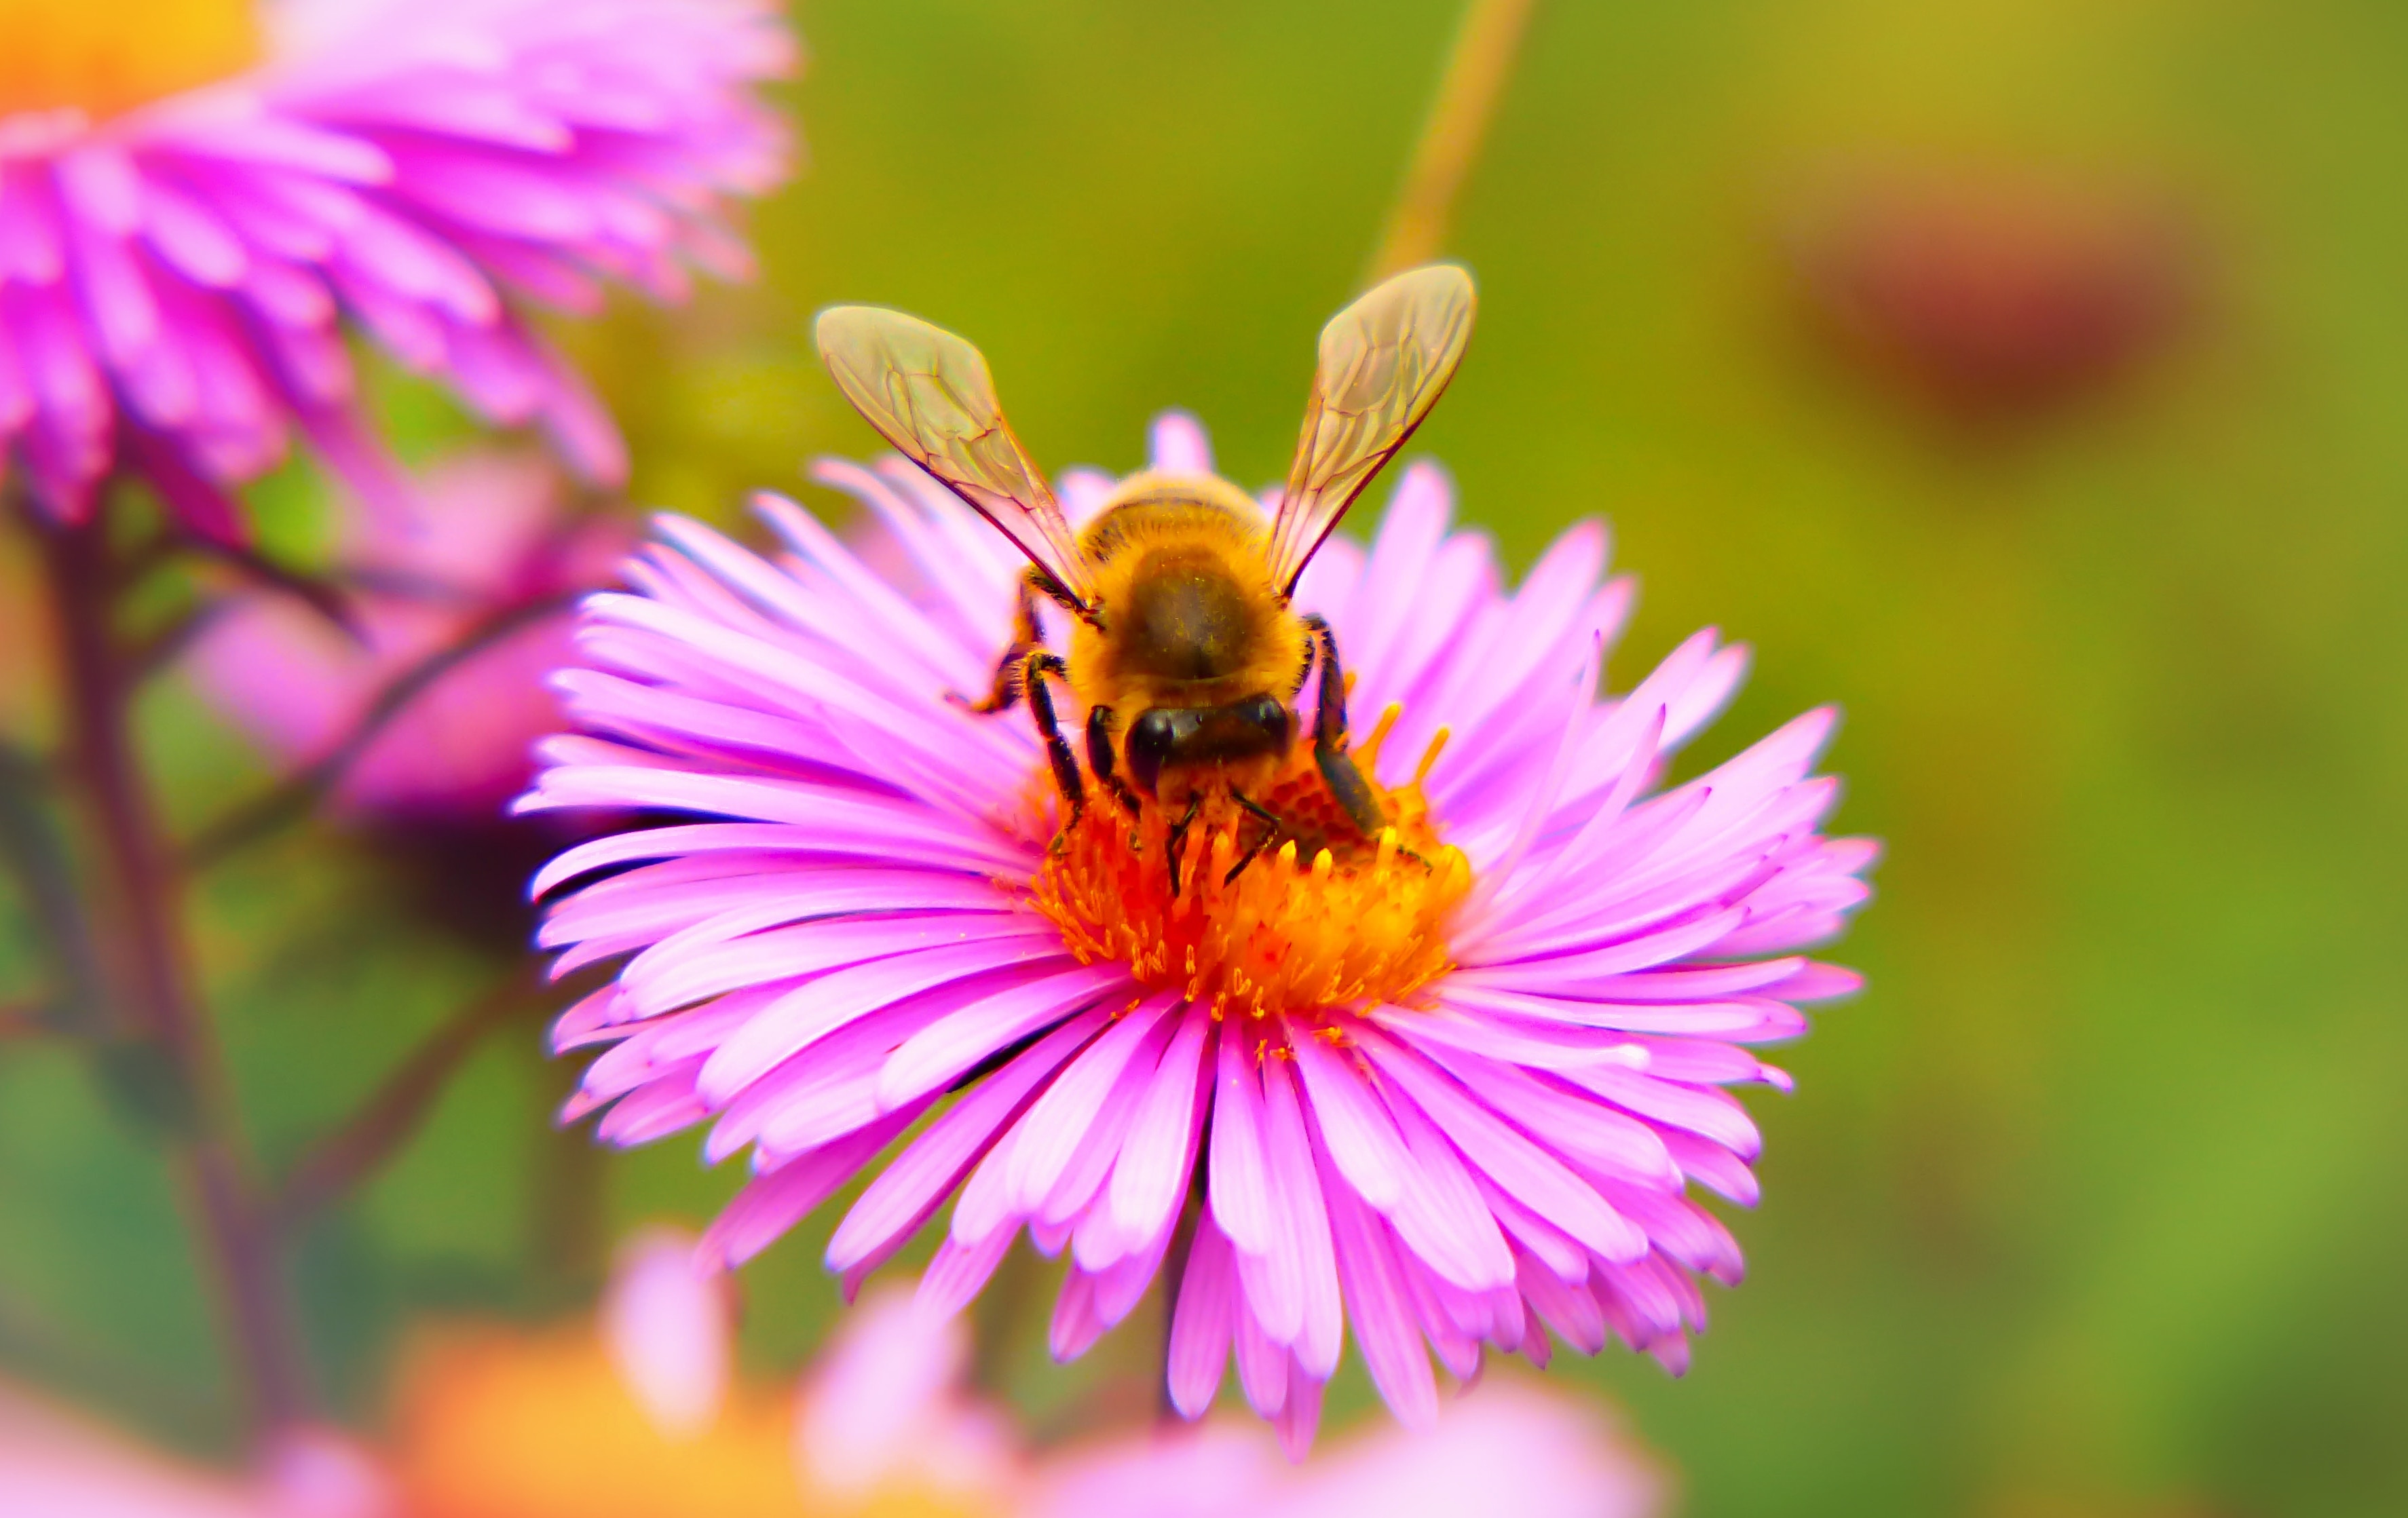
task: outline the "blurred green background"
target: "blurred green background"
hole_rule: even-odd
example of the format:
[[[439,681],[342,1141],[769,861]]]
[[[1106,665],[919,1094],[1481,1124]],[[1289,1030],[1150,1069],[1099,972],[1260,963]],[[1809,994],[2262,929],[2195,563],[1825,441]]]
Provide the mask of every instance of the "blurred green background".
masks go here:
[[[1842,828],[1887,839],[1878,899],[1838,955],[1872,982],[1785,1056],[1799,1094],[1751,1099],[1768,1132],[1764,1207],[1735,1221],[1752,1263],[1682,1382],[1622,1353],[1557,1373],[1607,1390],[1681,1470],[1690,1514],[2363,1514],[2408,1512],[2408,1006],[2399,975],[2408,824],[2408,8],[2367,0],[1884,0],[1664,6],[1542,2],[1450,244],[1483,280],[1483,327],[1462,379],[1419,439],[1517,568],[1573,518],[1604,514],[1644,592],[1613,684],[1709,622],[1758,648],[1751,683],[1697,755],[1710,761],[1808,705],[1842,704]],[[899,304],[976,337],[1040,459],[1131,468],[1157,408],[1193,408],[1242,482],[1277,475],[1292,441],[1315,326],[1356,288],[1455,21],[1454,4],[1018,5],[818,0],[798,13],[811,62],[787,97],[809,141],[806,171],[755,218],[761,281],[566,333],[631,434],[638,499],[735,523],[750,488],[796,489],[806,457],[869,444],[809,357],[807,315],[836,299]],[[1796,273],[1795,229],[1833,182],[1901,166],[1925,177],[2108,186],[2181,208],[2190,297],[2178,331],[2124,377],[2042,416],[1971,429],[1821,341]],[[212,1339],[170,1194],[146,1147],[63,1048],[0,1046],[0,1340],[12,1357],[186,1441],[222,1436]],[[330,1382],[366,1417],[403,1324],[435,1309],[538,1314],[572,1303],[594,1265],[559,1207],[581,1163],[541,1119],[560,1085],[523,1027],[487,1047],[401,1162],[303,1242],[303,1272]],[[288,1159],[501,963],[418,919],[364,845],[304,828],[220,871],[206,889],[203,947],[247,1106],[270,1161]],[[765,1368],[798,1364],[836,1303],[808,1227],[746,1272],[748,1353]],[[146,711],[177,815],[197,820],[262,781],[258,762],[177,688]],[[600,1162],[609,1223],[706,1214],[733,1187],[681,1142]],[[1030,1332],[993,1373],[1048,1418],[1125,1393],[1152,1348],[1140,1319],[1074,1372],[1048,1368]],[[390,409],[422,457],[463,431],[439,403],[396,384]],[[280,541],[308,552],[317,486],[300,470],[266,487]],[[0,989],[21,978],[34,927],[9,905]]]

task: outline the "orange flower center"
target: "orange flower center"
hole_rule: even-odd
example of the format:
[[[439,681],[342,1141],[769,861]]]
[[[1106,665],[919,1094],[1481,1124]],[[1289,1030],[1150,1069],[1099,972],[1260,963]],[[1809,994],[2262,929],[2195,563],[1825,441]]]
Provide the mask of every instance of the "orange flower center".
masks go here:
[[[74,108],[94,121],[169,94],[235,74],[256,63],[263,50],[255,0],[0,0],[0,115]]]
[[[1394,791],[1371,784],[1389,824],[1373,837],[1361,833],[1333,801],[1306,744],[1298,743],[1258,804],[1280,820],[1275,828],[1223,793],[1208,795],[1185,833],[1174,892],[1168,809],[1148,801],[1134,819],[1107,795],[1096,796],[1046,859],[1030,884],[1035,907],[1056,924],[1082,963],[1121,960],[1148,989],[1175,989],[1213,1008],[1214,1015],[1293,1013],[1361,1002],[1400,1002],[1451,967],[1445,931],[1450,915],[1470,888],[1471,867],[1461,851],[1440,841],[1421,784],[1445,738],[1441,731],[1411,782]],[[1392,706],[1354,757],[1367,779],[1399,709]]]

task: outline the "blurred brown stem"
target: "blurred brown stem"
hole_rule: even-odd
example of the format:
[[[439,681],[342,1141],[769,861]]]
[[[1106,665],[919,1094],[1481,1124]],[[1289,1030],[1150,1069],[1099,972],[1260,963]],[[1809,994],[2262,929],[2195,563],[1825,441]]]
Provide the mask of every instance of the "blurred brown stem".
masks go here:
[[[576,1061],[552,1058],[542,1050],[530,1050],[541,1066],[537,1078],[542,1104],[533,1134],[533,1195],[528,1213],[528,1252],[544,1292],[552,1300],[569,1301],[587,1298],[602,1278],[607,1259],[609,1224],[607,1189],[609,1149],[580,1126],[562,1126],[556,1115],[580,1083],[582,1071]]]
[[[1469,0],[1452,45],[1440,86],[1370,266],[1369,283],[1435,258],[1444,251],[1455,200],[1480,150],[1517,55],[1533,0]]]
[[[276,563],[252,548],[173,531],[163,535],[157,545],[145,545],[154,552],[157,562],[165,562],[182,549],[220,561],[259,586],[293,595],[355,637],[361,636],[357,606],[343,587],[331,580]]]
[[[65,840],[56,822],[52,801],[64,765],[0,741],[0,859],[19,881],[36,940],[48,966],[47,984],[36,1004],[11,1010],[21,1017],[37,1020],[43,1031],[91,1036],[106,1018],[99,957]]]
[[[109,551],[105,508],[81,524],[36,523],[55,613],[69,740],[68,776],[82,795],[97,845],[93,888],[87,894],[108,993],[109,1029],[161,1074],[157,1119],[190,1207],[255,1419],[271,1427],[297,1420],[311,1411],[300,1341],[276,1245],[256,1185],[253,1163],[239,1129],[214,1035],[194,985],[181,917],[180,881],[136,757],[129,723],[132,680],[113,628],[114,589],[122,580]]]
[[[1022,1344],[1015,1332],[1039,1302],[1039,1262],[1033,1251],[1014,1246],[1007,1253],[986,1288],[979,1294],[972,1307],[972,1352],[968,1379],[970,1385],[996,1402],[1010,1402],[1014,1392],[1010,1381],[1013,1352]]]
[[[325,756],[202,829],[184,851],[187,868],[206,869],[301,816],[339,781],[402,709],[449,671],[519,629],[573,603],[579,592],[525,600],[496,611],[476,623],[458,641],[427,656],[388,680],[344,739]]]
[[[292,1167],[278,1189],[274,1210],[277,1221],[288,1225],[303,1220],[373,1175],[404,1148],[458,1068],[490,1033],[539,1005],[542,984],[538,969],[529,964],[467,1004],[428,1036],[347,1121],[310,1147]]]
[[[223,603],[210,602],[185,609],[145,637],[126,652],[125,661],[132,679],[137,681],[155,674],[179,658],[216,619]]]

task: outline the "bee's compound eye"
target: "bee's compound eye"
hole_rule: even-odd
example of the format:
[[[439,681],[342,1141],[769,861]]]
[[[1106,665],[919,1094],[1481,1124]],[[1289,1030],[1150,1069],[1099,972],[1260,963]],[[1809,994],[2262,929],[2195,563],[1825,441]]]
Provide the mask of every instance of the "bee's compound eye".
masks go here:
[[[1249,725],[1255,727],[1271,739],[1282,752],[1289,746],[1294,719],[1292,712],[1285,705],[1265,694],[1243,703],[1240,709]]]
[[[1180,737],[1179,712],[1167,709],[1154,709],[1142,713],[1129,728],[1125,751],[1133,783],[1143,795],[1155,795],[1160,770]]]

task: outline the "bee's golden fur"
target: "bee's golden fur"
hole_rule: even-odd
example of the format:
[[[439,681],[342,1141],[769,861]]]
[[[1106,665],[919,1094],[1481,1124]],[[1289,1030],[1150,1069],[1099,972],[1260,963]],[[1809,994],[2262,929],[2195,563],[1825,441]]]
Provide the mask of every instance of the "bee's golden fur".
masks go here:
[[[1132,717],[1153,709],[1223,707],[1264,692],[1294,695],[1307,657],[1308,633],[1275,584],[1268,552],[1268,525],[1254,501],[1218,477],[1149,472],[1125,480],[1081,537],[1095,571],[1093,594],[1096,621],[1074,621],[1068,663],[1072,688],[1082,701]],[[1225,612],[1202,637],[1169,649],[1140,613],[1169,594]]]

